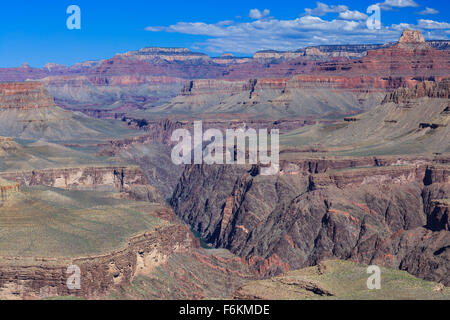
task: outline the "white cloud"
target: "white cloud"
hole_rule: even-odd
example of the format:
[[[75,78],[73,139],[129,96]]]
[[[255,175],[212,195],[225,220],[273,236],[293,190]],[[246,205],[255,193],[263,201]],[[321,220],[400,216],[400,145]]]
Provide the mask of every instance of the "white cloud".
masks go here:
[[[397,8],[414,7],[418,7],[418,4],[413,0],[385,0],[385,2],[377,4],[383,9],[386,10],[390,10],[393,8]]]
[[[266,9],[262,10],[264,11],[262,12],[258,9],[251,9],[249,13],[249,16],[250,18],[258,20],[263,18],[269,15],[270,14],[270,10]]]
[[[356,10],[355,11],[347,10],[343,12],[340,12],[338,17],[341,19],[348,20],[365,20],[369,17],[367,15]]]
[[[422,11],[419,12],[419,14],[424,15],[430,15],[437,14],[440,12],[437,10],[432,8],[426,7],[426,9]]]
[[[234,21],[232,20],[224,20],[226,21],[221,21],[216,24],[219,26],[225,26],[234,24]]]
[[[395,24],[391,25],[391,29],[395,30],[402,31],[405,29],[415,29],[416,27],[415,25],[407,23],[401,23],[399,24]]]
[[[316,8],[312,9],[308,8],[305,8],[305,14],[308,15],[323,16],[327,14],[328,13],[338,13],[343,12],[348,10],[348,7],[344,5],[328,5],[324,3],[320,2],[316,2]]]
[[[165,27],[157,26],[150,26],[145,28],[146,31],[157,32],[165,31]]]
[[[145,29],[152,32],[165,32],[204,36],[206,40],[193,43],[192,47],[200,48],[205,51],[213,53],[231,52],[235,53],[250,54],[262,49],[287,50],[293,50],[303,47],[321,44],[344,44],[383,43],[398,40],[404,28],[417,29],[423,32],[427,39],[448,39],[450,32],[450,23],[420,19],[417,24],[411,23],[401,23],[390,25],[383,25],[380,30],[371,30],[367,28],[365,18],[361,12],[346,9],[340,12],[338,17],[334,19],[327,19],[316,16],[304,15],[298,18],[289,20],[280,20],[269,16],[269,10],[261,12],[261,17],[250,22],[236,21],[222,21],[215,23],[193,22],[180,22],[167,26],[151,26]]]
[[[416,25],[420,28],[429,30],[432,29],[450,29],[450,23],[443,22],[439,22],[431,20],[419,19],[418,21],[418,25]]]

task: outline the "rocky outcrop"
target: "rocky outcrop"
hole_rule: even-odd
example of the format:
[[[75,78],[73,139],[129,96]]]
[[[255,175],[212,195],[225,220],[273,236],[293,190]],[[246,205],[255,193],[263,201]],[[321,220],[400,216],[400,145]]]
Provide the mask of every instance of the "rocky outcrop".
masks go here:
[[[130,145],[150,142],[157,142],[166,145],[172,145],[176,144],[171,139],[172,132],[178,129],[184,129],[192,131],[194,127],[193,120],[177,120],[165,119],[152,121],[143,119],[125,117],[121,120],[125,122],[132,128],[142,130],[148,133],[137,137],[127,139],[113,140],[108,143],[100,144],[96,145],[102,148],[101,154],[106,155],[113,155],[117,151]],[[222,130],[232,129],[235,130],[243,127],[255,129],[268,129],[269,131],[273,129],[278,129],[283,133],[308,125],[316,124],[316,121],[305,119],[280,119],[275,121],[267,119],[252,119],[238,120],[234,119],[226,120],[213,120],[205,119],[203,122],[203,128],[206,130],[212,128]],[[74,144],[68,144],[70,147]]]
[[[319,46],[309,47],[305,49],[305,55],[322,56],[335,57],[356,58],[360,58],[365,56],[369,50],[377,50],[383,48],[388,47],[393,44],[387,43],[389,44],[378,44],[356,45],[323,45]]]
[[[446,254],[450,234],[445,230],[447,223],[446,211],[440,205],[445,197],[437,190],[425,195],[426,190],[439,187],[448,189],[448,168],[444,165],[431,165],[431,160],[409,160],[417,163],[412,165],[396,165],[394,159],[372,159],[379,167],[331,170],[330,167],[343,168],[345,160],[322,162],[321,166],[306,161],[302,163],[283,163],[283,174],[275,177],[255,176],[252,167],[220,166],[187,166],[173,195],[171,204],[177,214],[208,241],[216,246],[227,248],[237,255],[257,261],[253,265],[265,275],[273,275],[284,271],[283,263],[294,269],[317,264],[320,260],[333,258],[354,260],[369,264],[373,262],[405,270],[419,277],[449,285],[450,280],[444,270],[448,269]],[[405,233],[416,240],[409,242],[395,240],[397,233]],[[279,263],[264,268],[262,260],[277,257]],[[421,242],[421,229],[429,235],[429,242]],[[428,253],[414,260],[425,247]],[[367,161],[355,159],[355,164]]]
[[[315,157],[311,156],[301,156],[298,160],[281,161],[281,174],[298,174],[304,172],[311,174],[317,174],[344,169],[357,168],[366,168],[376,170],[384,167],[397,168],[398,166],[417,167],[431,165],[430,159],[425,156],[384,156],[362,157],[347,157],[341,156],[337,157],[327,156],[319,156]],[[286,149],[281,151],[283,153],[297,152],[301,154],[302,151]],[[442,158],[442,162],[445,164],[446,158]]]
[[[420,31],[416,30],[405,29],[402,34],[398,42],[398,44],[424,44],[426,43],[425,39],[421,33]]]
[[[411,230],[401,230],[379,244],[378,249],[371,262],[375,264],[381,264],[385,266],[407,271],[426,280],[441,282],[446,286],[450,286],[449,268],[450,256],[450,238],[449,231],[445,231],[434,232],[425,228],[418,228]]]
[[[367,75],[355,77],[351,76],[326,75],[328,76],[318,75],[297,75],[299,76],[294,76],[290,82],[290,86],[296,88],[317,88],[337,90],[338,89],[345,91],[368,92],[388,92],[403,86],[412,87],[419,81],[406,77],[402,77],[394,78],[392,77],[366,76]]]
[[[449,215],[450,201],[450,192],[448,188],[448,182],[442,181],[430,185],[425,188],[422,194],[424,205],[425,203],[424,210],[427,216],[427,223],[426,228],[435,231],[442,231],[444,230],[449,231],[450,221]],[[450,175],[447,173],[447,177]]]
[[[111,296],[117,299],[126,300],[132,299],[143,300],[217,300],[229,299],[238,288],[249,280],[257,279],[257,275],[244,259],[235,256],[226,250],[207,250],[199,248],[192,250],[187,250],[184,252],[178,252],[170,256],[165,263],[161,265],[152,273],[151,277],[138,277],[134,279],[132,287],[129,285],[123,286],[111,292]]]
[[[430,210],[428,218],[428,222],[427,227],[432,230],[438,230],[436,231],[443,230],[450,231],[450,199],[443,199],[439,200],[431,200]]]
[[[0,83],[0,110],[5,109],[12,109],[27,110],[50,107],[55,105],[53,99],[43,85],[38,82],[32,82],[16,83],[10,82],[12,83]]]
[[[406,104],[411,102],[411,100],[420,98],[424,97],[446,99],[450,99],[450,79],[445,79],[439,82],[431,81],[425,81],[418,83],[412,88],[399,88],[394,91],[386,96],[382,103],[386,103],[393,102],[397,104]]]
[[[297,51],[284,51],[266,50],[255,53],[253,57],[254,59],[267,61],[274,60],[290,60],[302,57],[306,57],[319,60],[323,60],[340,57],[347,58],[361,58],[365,56],[369,50],[376,50],[388,47],[392,45],[392,42],[387,44],[351,45],[324,45],[312,46],[296,50]]]
[[[207,79],[202,80],[193,80],[188,83],[181,91],[181,95],[189,95],[212,94],[234,94],[249,90],[251,90],[252,84],[252,80],[248,81],[231,81],[223,80]]]
[[[264,60],[289,60],[298,58],[303,57],[305,56],[305,52],[303,50],[288,52],[284,52],[272,50],[262,50],[264,51],[259,51],[257,52],[253,55],[253,59],[266,61]]]
[[[309,190],[316,190],[326,188],[330,186],[335,186],[339,188],[377,183],[382,184],[407,184],[416,181],[424,180],[426,170],[426,166],[394,166],[392,167],[385,167],[345,170],[338,172],[325,173],[310,175],[309,180],[310,185]]]
[[[148,185],[148,181],[141,168],[132,166],[124,167],[117,166],[115,167],[90,167],[68,168],[58,168],[16,172],[1,172],[0,177],[20,184],[26,186],[36,186],[41,185],[72,190],[106,190],[122,192],[130,192],[137,187],[143,187]]]
[[[102,148],[101,154],[106,155],[113,155],[119,151],[127,148],[128,146],[138,144],[144,144],[150,142],[156,142],[167,145],[172,145],[171,136],[173,131],[182,128],[189,129],[193,128],[193,124],[186,121],[173,121],[169,119],[166,119],[151,121],[144,119],[139,119],[124,117],[123,116],[122,121],[127,123],[127,125],[137,130],[142,130],[147,132],[146,134],[130,138],[114,140],[112,140],[108,143],[97,145]]]
[[[150,275],[155,268],[165,263],[172,254],[189,250],[198,247],[198,241],[192,237],[187,227],[178,225],[173,225],[166,227],[160,227],[153,231],[141,234],[131,238],[122,249],[96,256],[68,258],[24,257],[0,257],[0,297],[4,299],[36,299],[57,296],[76,296],[93,299],[104,297],[113,289],[120,286],[129,285],[134,278],[139,275]],[[80,289],[69,289],[67,281],[73,272],[67,273],[68,267],[72,265],[78,266],[80,270]]]
[[[401,86],[413,87],[420,81],[408,78],[359,77],[336,76],[306,75],[297,75],[290,78],[267,78],[253,79],[246,81],[216,80],[211,79],[205,80],[194,80],[189,82],[181,91],[180,95],[202,95],[209,94],[232,95],[244,92],[262,92],[266,90],[280,90],[283,94],[298,89],[322,90],[325,89],[360,92],[384,92],[393,90]]]
[[[154,63],[169,62],[185,62],[206,63],[210,62],[211,58],[205,54],[201,53],[192,52],[188,49],[184,48],[171,48],[151,47],[147,47],[137,51],[133,51],[118,55],[127,59]]]
[[[252,58],[244,57],[236,57],[232,54],[223,54],[219,57],[212,58],[212,61],[217,64],[223,65],[240,64],[244,63],[248,63],[252,61]]]

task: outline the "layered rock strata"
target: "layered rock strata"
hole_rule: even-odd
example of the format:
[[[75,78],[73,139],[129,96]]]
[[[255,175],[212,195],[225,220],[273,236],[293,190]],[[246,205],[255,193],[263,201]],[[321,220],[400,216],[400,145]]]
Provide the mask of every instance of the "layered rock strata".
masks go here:
[[[104,297],[113,289],[121,285],[130,285],[134,278],[140,275],[150,275],[155,268],[165,263],[172,254],[197,247],[198,243],[191,235],[188,228],[178,225],[174,225],[167,227],[162,227],[155,230],[138,235],[130,239],[124,248],[98,256],[80,257],[71,259],[54,257],[50,258],[42,257],[0,257],[0,297],[7,299],[35,299],[58,296],[76,296],[93,299]],[[67,273],[68,267],[76,264],[80,269],[80,289],[72,289],[67,285],[71,272]]]
[[[171,200],[174,212],[214,245],[229,249],[234,253],[249,259],[274,259],[280,262],[267,268],[258,261],[255,265],[265,276],[315,264],[324,259],[332,258],[349,259],[369,264],[373,262],[401,269],[428,280],[441,281],[446,285],[450,284],[446,254],[450,239],[450,234],[445,229],[447,224],[446,211],[439,205],[449,197],[444,191],[450,184],[448,166],[429,162],[403,166],[399,165],[333,170],[312,168],[308,165],[308,171],[296,170],[274,177],[265,177],[255,174],[255,169],[231,166],[188,166],[183,174]],[[335,164],[329,163],[329,167],[342,167],[342,162]],[[426,253],[417,260],[418,252],[424,251],[426,247]],[[294,164],[284,164],[288,168]],[[421,239],[429,239],[425,244]]]
[[[76,190],[85,188],[92,189],[100,189],[109,187],[120,190],[127,188],[133,185],[145,185],[147,181],[142,171],[139,167],[82,167],[80,168],[62,168],[35,170],[31,171],[11,172],[4,172],[0,173],[1,177],[27,186],[42,185],[59,188]]]
[[[44,87],[40,83],[34,82],[26,82],[22,83],[0,83],[0,109],[10,109],[29,110],[39,108],[45,108],[54,105],[53,99]]]

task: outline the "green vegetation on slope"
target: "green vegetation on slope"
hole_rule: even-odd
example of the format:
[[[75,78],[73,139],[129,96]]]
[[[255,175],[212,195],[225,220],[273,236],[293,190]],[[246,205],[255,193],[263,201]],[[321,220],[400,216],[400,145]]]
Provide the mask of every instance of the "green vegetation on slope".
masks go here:
[[[381,289],[368,290],[367,285],[367,280],[371,274],[367,274],[367,266],[348,261],[333,260],[321,262],[318,266],[297,270],[269,279],[249,282],[237,291],[235,298],[273,299],[284,300],[323,299],[373,300],[444,299],[450,299],[450,288],[443,288],[442,291],[438,290],[439,286],[435,283],[419,279],[404,271],[385,268],[381,268]]]
[[[150,214],[161,206],[147,202],[130,201],[123,199],[114,199],[113,194],[109,193],[86,191],[68,191],[44,187],[23,188],[23,192],[15,194],[0,207],[0,256],[69,257],[91,255],[103,253],[122,248],[130,237],[166,223]]]

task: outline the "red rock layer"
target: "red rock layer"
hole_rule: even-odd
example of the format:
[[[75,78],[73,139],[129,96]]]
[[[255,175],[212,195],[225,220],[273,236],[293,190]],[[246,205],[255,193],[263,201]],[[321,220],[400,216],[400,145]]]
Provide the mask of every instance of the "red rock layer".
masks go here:
[[[0,83],[0,109],[19,109],[24,110],[48,107],[55,105],[53,99],[42,84],[38,82],[22,82],[20,83]]]
[[[335,62],[329,62],[323,63],[313,69],[313,73],[322,74],[326,74],[345,75],[349,77],[357,77],[364,76],[389,78],[390,76],[401,77],[408,77],[420,79],[424,79],[434,77],[444,77],[450,75],[450,51],[442,51],[434,49],[425,43],[412,44],[399,43],[391,47],[377,50],[369,51],[366,57],[359,60],[351,60]]]

